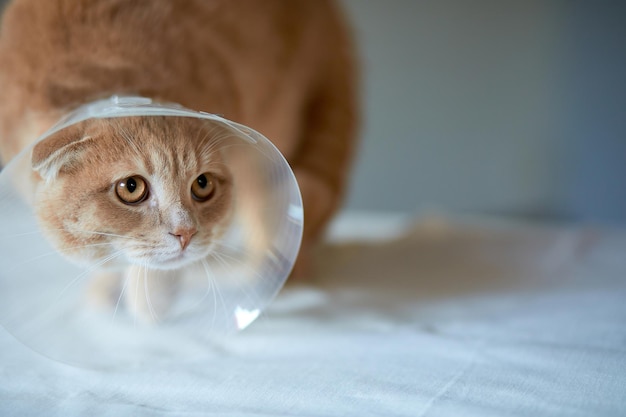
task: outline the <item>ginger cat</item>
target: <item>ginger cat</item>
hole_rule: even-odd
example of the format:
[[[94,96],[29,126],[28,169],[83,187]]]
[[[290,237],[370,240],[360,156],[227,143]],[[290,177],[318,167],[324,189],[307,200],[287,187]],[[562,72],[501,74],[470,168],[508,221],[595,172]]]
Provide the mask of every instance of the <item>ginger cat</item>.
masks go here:
[[[0,156],[4,165],[71,109],[89,101],[113,95],[137,95],[217,114],[254,128],[272,140],[291,164],[301,189],[305,212],[305,225],[302,249],[294,270],[296,275],[307,274],[309,253],[342,199],[355,142],[357,120],[356,71],[348,32],[336,4],[328,0],[13,0],[5,9],[0,30]],[[157,153],[186,152],[203,152],[184,142],[185,134],[197,135],[204,127],[172,118],[162,118],[150,126],[119,119],[120,129],[130,132],[144,154],[121,147],[119,136],[97,123],[83,123],[72,137],[52,137],[34,147],[32,167],[46,184],[35,203],[37,212],[58,213],[41,219],[50,229],[67,228],[53,237],[70,247],[100,239],[132,239],[134,235],[151,238],[156,246],[164,246],[178,261],[155,266],[156,271],[178,267],[180,259],[195,259],[208,251],[213,234],[227,216],[230,187],[227,171],[213,170],[210,159],[187,163],[184,169],[177,165],[185,162],[170,158],[172,166],[148,160]],[[136,206],[151,199],[153,184],[140,174],[149,165],[153,170],[143,176],[157,176],[164,169],[183,177],[164,182],[161,198],[167,198],[177,210],[166,215]],[[98,194],[98,206],[71,204],[62,207],[50,207],[54,193],[73,193],[84,198],[108,187],[109,192]],[[112,236],[87,236],[66,227],[71,216],[78,226],[108,221]],[[93,250],[66,254],[80,262],[100,258]],[[169,146],[158,138],[173,134],[177,139],[175,146]],[[210,202],[199,205],[196,193],[210,193]],[[95,182],[95,172],[110,183]]]
[[[328,0],[14,0],[5,9],[0,32],[0,156],[4,164],[33,141],[67,111],[85,102],[115,94],[138,95],[220,115],[256,129],[272,140],[291,164],[300,185],[305,209],[305,232],[303,248],[296,267],[296,274],[305,272],[309,252],[341,200],[354,146],[357,120],[356,73],[352,48],[344,22],[336,5]],[[104,135],[98,140],[107,141],[113,139]]]

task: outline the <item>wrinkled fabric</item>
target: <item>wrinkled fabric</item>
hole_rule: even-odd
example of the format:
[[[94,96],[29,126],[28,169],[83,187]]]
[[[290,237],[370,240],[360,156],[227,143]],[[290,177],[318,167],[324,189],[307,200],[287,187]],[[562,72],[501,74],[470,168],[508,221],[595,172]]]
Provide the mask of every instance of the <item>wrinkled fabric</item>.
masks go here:
[[[318,253],[318,271],[311,282],[289,284],[261,318],[241,334],[206,348],[212,352],[201,361],[186,361],[183,357],[151,368],[99,371],[76,368],[48,360],[22,345],[6,332],[0,330],[0,416],[58,416],[83,415],[116,416],[460,416],[626,416],[626,232],[526,225],[486,221],[426,219],[412,225],[383,216],[345,215],[335,226],[331,242]]]

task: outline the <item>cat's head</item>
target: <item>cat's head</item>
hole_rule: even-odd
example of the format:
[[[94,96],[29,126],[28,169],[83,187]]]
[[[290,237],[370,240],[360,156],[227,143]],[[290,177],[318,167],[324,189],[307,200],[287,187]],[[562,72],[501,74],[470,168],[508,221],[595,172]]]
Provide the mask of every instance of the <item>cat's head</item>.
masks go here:
[[[84,121],[62,130],[38,143],[32,151],[32,167],[40,181],[37,187],[35,207],[38,219],[46,235],[60,252],[73,261],[86,265],[132,263],[159,269],[173,269],[206,257],[229,223],[233,209],[232,178],[219,147],[223,140],[231,135],[227,128],[217,122],[184,117],[130,117]]]

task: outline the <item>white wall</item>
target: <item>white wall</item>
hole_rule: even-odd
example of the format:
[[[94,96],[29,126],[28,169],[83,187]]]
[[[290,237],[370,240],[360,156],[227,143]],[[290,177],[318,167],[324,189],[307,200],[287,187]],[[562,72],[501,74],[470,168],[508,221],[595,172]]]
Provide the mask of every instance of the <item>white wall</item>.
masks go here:
[[[433,206],[448,209],[542,216],[586,218],[603,218],[605,213],[581,208],[576,200],[585,200],[586,190],[574,159],[587,156],[571,149],[573,142],[589,142],[586,137],[576,139],[576,127],[585,104],[584,94],[572,95],[570,90],[579,88],[575,75],[586,52],[575,43],[587,35],[589,9],[600,11],[590,30],[601,31],[609,17],[618,14],[614,26],[626,18],[619,3],[596,7],[600,2],[583,3],[562,1],[442,0],[343,0],[346,12],[353,24],[364,68],[364,123],[362,148],[355,168],[352,191],[346,204],[349,208],[411,211]],[[626,188],[616,189],[604,204],[609,205],[626,196]],[[609,137],[625,139],[626,128],[613,126]],[[589,48],[602,44],[611,34],[600,34]],[[623,63],[624,49],[615,44],[613,48]],[[583,154],[593,153],[594,145],[583,145]],[[624,88],[608,93],[623,98]],[[612,164],[626,165],[626,154]]]

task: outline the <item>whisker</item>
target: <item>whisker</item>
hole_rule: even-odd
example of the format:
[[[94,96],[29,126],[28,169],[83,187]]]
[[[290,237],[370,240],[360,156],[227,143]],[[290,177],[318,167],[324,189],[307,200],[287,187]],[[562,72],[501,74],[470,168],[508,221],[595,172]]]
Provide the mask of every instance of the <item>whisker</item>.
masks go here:
[[[205,259],[202,259],[201,262],[205,271],[207,275],[207,280],[209,283],[212,290],[213,296],[213,316],[211,324],[211,331],[215,328],[215,324],[217,317],[218,295],[220,299],[221,299],[224,313],[226,314],[226,307],[223,299],[217,287],[216,279],[211,275],[210,269],[211,269]]]
[[[107,232],[104,232],[92,230],[86,230],[75,228],[64,228],[55,230],[64,230],[71,233],[82,233],[98,235],[114,237],[130,240],[134,240],[145,241],[139,237],[134,237]],[[54,230],[56,229],[51,229]]]
[[[247,262],[232,256],[228,255],[225,253],[214,250],[211,255],[219,255],[219,257],[223,260],[227,260],[238,263],[238,264],[243,266],[247,271],[258,278],[262,279],[263,277]]]
[[[122,137],[133,149],[136,153],[138,155],[142,155],[142,153],[139,147],[134,139],[128,130],[122,125],[121,121],[117,120],[116,119],[117,124],[117,128],[119,131]]]
[[[10,238],[26,236],[30,235],[41,234],[41,230],[26,232],[25,232],[7,235],[0,235],[0,238],[4,239],[5,238]],[[60,228],[58,229],[44,229],[47,231],[56,231],[65,230],[61,228]]]
[[[248,249],[243,247],[230,244],[222,240],[214,241],[214,245],[222,247],[238,254],[241,254],[245,256],[251,255],[251,250]]]
[[[237,136],[230,132],[226,132],[209,140],[212,141],[204,148],[202,150],[200,154],[204,159],[209,159],[215,154],[233,145],[224,146],[222,143],[228,139],[237,138]],[[206,139],[207,141],[206,136],[200,141],[201,145]],[[247,145],[242,143],[237,144],[240,145]]]
[[[208,296],[212,289],[212,282],[210,281],[210,277],[207,272],[207,287],[203,295],[199,299],[184,310],[183,313],[191,312],[192,311],[204,301]],[[201,262],[206,262],[203,260],[201,260]],[[205,273],[206,271],[206,266],[205,268]]]
[[[75,229],[66,229],[71,232],[81,233],[85,233],[97,235],[107,236],[114,237],[131,240],[137,240],[137,238],[111,233],[105,232],[91,231]]]
[[[157,316],[156,311],[154,310],[152,302],[150,298],[148,287],[148,276],[147,272],[148,270],[146,266],[144,264],[144,289],[147,303],[149,312],[152,318],[155,322],[158,322],[159,320]]]
[[[213,294],[213,316],[211,324],[211,331],[215,330],[215,323],[217,319],[218,302],[217,301],[217,292],[215,280],[215,277],[211,275],[210,267],[204,258],[203,260],[204,266],[207,273],[207,279],[210,285],[211,290]]]
[[[212,126],[210,130],[207,129],[207,131],[203,138],[199,140],[199,143],[202,144],[208,140],[210,142],[206,149],[210,150],[214,148],[219,145],[222,141],[235,135],[229,130],[226,130],[220,134],[214,136],[209,139],[209,136],[213,134],[216,130],[223,129],[223,127],[217,124]]]
[[[249,143],[245,143],[241,142],[243,143],[234,143],[227,145],[221,145],[218,150],[214,149],[218,146],[216,145],[209,151],[208,152],[208,148],[202,152],[203,156],[211,157],[209,156],[211,156],[218,151],[221,151],[235,147],[240,147],[250,146],[250,144]]]
[[[134,328],[136,329],[137,325],[137,319],[138,313],[137,315],[138,305],[138,298],[139,284],[139,280],[136,276],[135,279],[135,296],[134,305],[135,311],[133,315]],[[144,268],[145,270],[145,268],[144,264],[140,266]]]
[[[90,273],[94,271],[103,265],[116,258],[120,256],[124,251],[118,251],[106,257],[94,264],[90,266],[84,271],[78,275],[61,290],[57,297],[56,301],[60,300],[67,290],[79,282]]]
[[[30,263],[37,260],[45,258],[51,256],[60,254],[58,250],[53,250],[27,259],[17,264],[12,266],[7,272],[12,272],[22,266]],[[79,249],[92,247],[101,246],[111,245],[112,243],[107,242],[105,243],[91,244],[79,246],[63,248],[66,249]]]
[[[119,307],[121,301],[123,297],[129,282],[130,278],[129,276],[125,274],[125,276],[124,283],[122,287],[116,303],[114,311],[111,320],[112,323],[115,320]]]
[[[128,236],[105,232],[93,231],[79,229],[61,228],[42,228],[38,230],[7,235],[0,235],[0,239],[26,236],[30,235],[41,234],[42,231],[49,232],[65,231],[71,233],[82,233],[98,235],[108,236],[131,240],[138,240],[137,238]]]
[[[259,302],[260,300],[259,294],[255,291],[254,287],[246,288],[247,287],[242,285],[239,279],[235,279],[231,281],[237,286],[237,287],[240,292],[246,297],[248,301],[255,304]],[[230,266],[219,253],[214,252],[210,255],[228,269]]]

